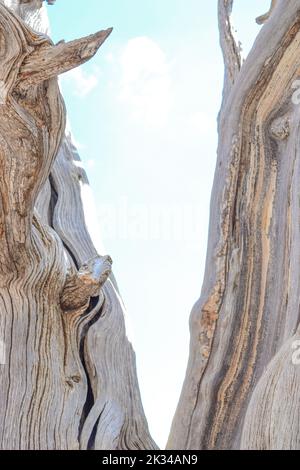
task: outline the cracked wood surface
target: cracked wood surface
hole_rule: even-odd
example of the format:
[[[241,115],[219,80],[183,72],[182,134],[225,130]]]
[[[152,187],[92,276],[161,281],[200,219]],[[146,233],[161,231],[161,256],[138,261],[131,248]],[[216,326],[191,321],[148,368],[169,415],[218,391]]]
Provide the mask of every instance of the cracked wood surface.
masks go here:
[[[0,302],[1,308],[0,331],[6,347],[7,364],[0,366],[0,391],[2,405],[0,412],[0,449],[135,449],[156,447],[149,433],[140,398],[136,374],[134,353],[126,335],[123,304],[116,290],[113,277],[109,281],[111,259],[98,255],[86,227],[81,193],[82,183],[87,184],[85,173],[77,167],[78,155],[68,135],[64,135],[65,123],[65,110],[58,86],[56,75],[82,63],[94,54],[111,31],[101,32],[86,38],[54,46],[48,36],[38,34],[26,26],[21,17],[38,32],[49,34],[45,5],[39,0],[28,1],[6,0],[0,3],[0,30],[1,40],[0,79],[4,82],[0,118],[1,238]],[[47,70],[42,66],[47,61]]]
[[[173,422],[168,444],[168,449],[296,449],[300,449],[299,368],[292,363],[292,346],[299,323],[300,278],[299,273],[300,248],[299,203],[300,171],[299,129],[300,109],[292,100],[294,82],[300,75],[300,0],[292,0],[288,2],[282,0],[272,4],[271,12],[263,20],[268,20],[260,32],[250,53],[239,72],[233,67],[235,78],[233,83],[225,84],[224,89],[229,90],[223,103],[219,118],[219,142],[217,163],[211,201],[211,214],[205,278],[200,299],[195,305],[190,318],[191,341],[189,362],[179,403]],[[223,49],[225,66],[237,63],[231,35],[223,36],[228,29],[227,24],[220,28],[221,41],[230,41]],[[230,20],[224,13],[230,2],[219,0],[219,9],[225,22]],[[233,75],[228,73],[224,76],[228,79]]]

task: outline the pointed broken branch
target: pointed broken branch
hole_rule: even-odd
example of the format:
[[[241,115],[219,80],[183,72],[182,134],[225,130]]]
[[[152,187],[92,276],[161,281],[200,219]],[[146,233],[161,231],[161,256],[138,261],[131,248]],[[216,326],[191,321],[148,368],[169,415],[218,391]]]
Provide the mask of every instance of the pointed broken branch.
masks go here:
[[[18,79],[22,83],[22,87],[27,86],[34,85],[57,76],[70,70],[84,63],[93,57],[104,42],[112,32],[112,28],[110,28],[92,35],[65,43],[61,42],[57,45],[45,44],[28,56],[21,67]]]
[[[66,312],[84,312],[89,304],[90,298],[98,296],[100,289],[106,281],[111,272],[112,259],[108,256],[102,257],[98,256],[89,261],[81,267],[79,271],[66,277],[66,283],[63,290],[60,303],[63,311]]]

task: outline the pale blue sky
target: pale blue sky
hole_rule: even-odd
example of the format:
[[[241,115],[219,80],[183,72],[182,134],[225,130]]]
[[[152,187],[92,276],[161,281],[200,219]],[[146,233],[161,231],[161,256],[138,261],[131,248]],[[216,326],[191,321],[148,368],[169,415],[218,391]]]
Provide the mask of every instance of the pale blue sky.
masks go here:
[[[79,70],[65,75],[61,81],[73,132],[94,192],[98,217],[106,250],[114,258],[114,269],[131,323],[142,397],[151,432],[162,448],[165,444],[182,385],[187,362],[189,337],[188,324],[190,310],[200,294],[205,259],[210,193],[213,177],[217,146],[216,119],[220,103],[223,78],[223,66],[218,43],[216,0],[87,0],[58,0],[57,4],[49,9],[54,40],[71,39],[113,26],[113,33],[95,58]],[[265,12],[271,4],[269,0],[237,0],[235,18],[239,36],[247,52],[259,29],[255,23],[255,17]]]

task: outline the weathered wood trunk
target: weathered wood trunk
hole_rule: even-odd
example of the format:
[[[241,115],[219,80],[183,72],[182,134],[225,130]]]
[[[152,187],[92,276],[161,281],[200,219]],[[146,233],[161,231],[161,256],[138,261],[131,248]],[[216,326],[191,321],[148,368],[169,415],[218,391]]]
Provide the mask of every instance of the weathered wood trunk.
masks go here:
[[[295,348],[299,348],[300,258],[300,154],[299,130],[300,106],[294,94],[300,74],[300,0],[280,0],[272,2],[272,11],[258,19],[259,24],[265,22],[249,55],[242,66],[238,48],[229,23],[233,0],[219,0],[219,15],[221,43],[225,61],[225,81],[223,103],[219,118],[219,143],[217,164],[211,202],[211,214],[206,271],[201,297],[193,309],[190,322],[191,338],[189,362],[181,396],[173,423],[168,445],[172,449],[300,449],[300,364],[295,359]]]
[[[107,30],[82,39],[54,46],[44,33],[48,33],[47,19],[42,0],[1,0],[0,5],[0,271],[0,399],[0,449],[148,449],[156,447],[149,433],[139,394],[133,350],[126,336],[123,305],[111,272],[111,259],[97,252],[86,227],[81,192],[82,185],[88,183],[70,136],[65,134],[65,111],[56,76],[91,58],[112,30]],[[219,0],[220,35],[225,65],[224,95],[219,120],[219,144],[217,165],[211,203],[211,219],[206,271],[201,297],[192,311],[190,359],[180,401],[173,422],[168,447],[178,449],[300,449],[300,354],[294,355],[300,344],[299,308],[300,288],[300,209],[299,92],[295,100],[295,87],[300,76],[300,0],[272,0],[272,11],[258,19],[264,26],[243,66],[229,23],[233,0]]]
[[[106,30],[82,39],[54,46],[47,35],[38,33],[48,33],[46,13],[42,0],[3,0],[0,4],[0,90],[1,94],[0,117],[0,336],[4,350],[0,370],[0,449],[131,449],[154,448],[155,444],[149,434],[140,398],[136,374],[134,353],[126,336],[123,305],[111,273],[111,259],[97,253],[86,227],[81,194],[82,184],[87,184],[86,174],[76,162],[78,156],[69,135],[65,135],[65,109],[58,85],[57,76],[91,58],[112,30]]]

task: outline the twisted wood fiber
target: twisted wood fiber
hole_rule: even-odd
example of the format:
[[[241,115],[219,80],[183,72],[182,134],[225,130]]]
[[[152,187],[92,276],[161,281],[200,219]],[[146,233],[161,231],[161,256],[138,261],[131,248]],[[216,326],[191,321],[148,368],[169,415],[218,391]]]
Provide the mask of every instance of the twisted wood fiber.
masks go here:
[[[69,138],[64,135],[65,123],[65,110],[58,86],[57,75],[89,59],[94,54],[112,30],[108,30],[70,43],[54,46],[47,36],[34,33],[20,18],[19,14],[32,26],[44,33],[48,32],[44,6],[39,2],[7,1],[9,10],[0,2],[0,78],[5,85],[0,115],[0,196],[1,200],[0,303],[0,330],[7,349],[7,363],[0,368],[0,449],[72,449],[103,448],[108,449],[151,448],[156,447],[150,436],[140,399],[136,375],[134,353],[126,336],[123,305],[112,282],[108,279],[111,261],[108,257],[99,256],[87,231],[81,197],[82,172],[79,179],[76,152]]]
[[[217,163],[211,201],[211,213],[206,270],[201,296],[192,312],[190,322],[191,337],[189,361],[181,396],[173,422],[168,444],[169,449],[278,449],[300,449],[299,367],[292,362],[292,345],[297,336],[299,321],[300,279],[299,272],[300,249],[299,200],[300,177],[299,130],[300,107],[293,103],[294,84],[300,73],[300,0],[272,2],[270,12],[262,19],[266,23],[260,32],[249,55],[239,70],[240,59],[238,46],[234,43],[230,20],[233,1],[219,0],[220,36],[226,70],[223,101],[219,119],[219,142]]]

